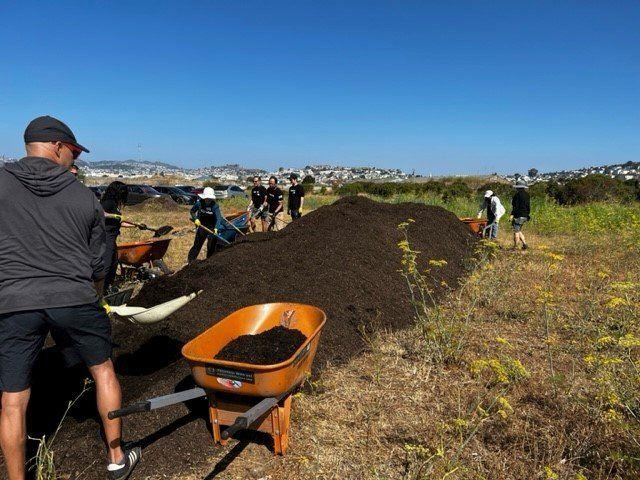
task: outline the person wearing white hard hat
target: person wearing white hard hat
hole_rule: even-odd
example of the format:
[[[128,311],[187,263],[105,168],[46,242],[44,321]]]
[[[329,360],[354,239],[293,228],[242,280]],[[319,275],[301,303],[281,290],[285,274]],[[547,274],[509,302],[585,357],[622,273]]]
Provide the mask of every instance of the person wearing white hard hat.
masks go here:
[[[487,237],[491,239],[496,239],[498,234],[499,221],[506,211],[499,198],[492,190],[487,190],[484,195],[483,203],[477,217],[481,219],[483,212],[486,212],[488,224],[484,231],[487,232]]]
[[[205,241],[207,242],[207,259],[216,251],[217,239],[215,236],[221,226],[222,217],[219,206],[215,200],[214,190],[210,187],[206,187],[203,191],[190,211],[191,219],[197,227],[194,243],[188,254],[188,264],[196,260]],[[209,233],[213,231],[215,235]]]

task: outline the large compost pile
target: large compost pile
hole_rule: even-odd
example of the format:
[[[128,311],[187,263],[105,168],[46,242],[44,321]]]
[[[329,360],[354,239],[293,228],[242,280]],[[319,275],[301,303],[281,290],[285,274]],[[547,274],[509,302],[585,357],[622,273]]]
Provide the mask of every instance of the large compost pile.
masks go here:
[[[396,226],[411,217],[410,237],[413,245],[420,253],[421,268],[425,268],[429,260],[445,260],[447,265],[433,270],[435,299],[445,291],[442,281],[453,288],[465,273],[467,262],[473,254],[476,241],[466,226],[451,213],[441,208],[419,204],[381,204],[363,197],[348,197],[310,213],[281,231],[247,236],[239,243],[214,255],[210,259],[190,265],[173,275],[160,278],[147,284],[133,303],[147,307],[201,289],[203,294],[162,323],[144,327],[114,321],[115,363],[122,385],[125,404],[193,386],[187,364],[179,355],[182,345],[234,310],[253,304],[284,301],[308,303],[323,309],[328,316],[314,365],[316,374],[329,362],[343,362],[362,351],[364,345],[360,329],[374,326],[394,330],[412,323],[412,310],[404,280],[399,273],[401,253],[396,243],[403,238]],[[202,463],[204,457],[215,454],[208,428],[206,402],[195,401],[186,406],[180,405],[125,420],[125,438],[137,441],[144,449],[144,457],[136,473],[137,477],[183,473]],[[91,467],[84,473],[85,479],[103,476],[103,451],[92,393],[78,403],[56,441],[56,455],[62,472],[73,474]],[[58,418],[81,381],[82,374],[64,370],[54,352],[47,352],[36,373],[30,419],[31,435],[38,435],[53,428],[45,419]]]

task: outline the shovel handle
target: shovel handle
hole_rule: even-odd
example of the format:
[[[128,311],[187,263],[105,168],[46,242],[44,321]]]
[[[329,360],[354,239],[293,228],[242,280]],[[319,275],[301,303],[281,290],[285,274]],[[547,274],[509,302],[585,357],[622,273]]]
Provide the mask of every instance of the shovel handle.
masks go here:
[[[130,405],[126,407],[108,412],[108,418],[112,420],[118,418],[126,416],[137,413],[147,412],[151,410],[151,403],[148,401],[142,401]]]

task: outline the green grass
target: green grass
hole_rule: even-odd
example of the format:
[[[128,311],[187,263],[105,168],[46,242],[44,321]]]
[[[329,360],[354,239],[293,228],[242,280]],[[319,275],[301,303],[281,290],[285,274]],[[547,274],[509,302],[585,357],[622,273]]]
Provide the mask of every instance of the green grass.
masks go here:
[[[625,204],[610,202],[596,202],[584,205],[574,206],[561,206],[549,199],[531,198],[531,223],[526,227],[537,233],[545,235],[587,234],[608,234],[625,233],[640,234],[640,203]],[[445,200],[438,196],[420,196],[403,194],[394,196],[388,199],[376,198],[376,200],[394,203],[415,202],[439,206],[451,211],[461,217],[475,216],[479,208],[479,203],[471,199],[462,197]],[[507,227],[510,210],[510,199],[502,199],[507,212],[500,223],[503,227]]]

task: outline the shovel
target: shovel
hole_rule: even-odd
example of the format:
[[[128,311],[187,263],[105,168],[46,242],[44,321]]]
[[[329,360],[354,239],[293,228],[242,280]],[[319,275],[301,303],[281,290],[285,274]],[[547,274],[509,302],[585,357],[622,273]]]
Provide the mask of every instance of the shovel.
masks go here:
[[[140,229],[154,232],[154,238],[160,237],[166,235],[172,231],[173,227],[168,225],[162,226],[156,229],[154,228],[148,227],[145,225],[133,222],[129,220],[123,218],[122,215],[105,213],[105,218],[113,218],[118,219],[127,223],[134,225]]]
[[[198,226],[198,228],[200,228],[204,230],[208,233],[212,235],[223,242],[227,245],[231,245],[231,242],[228,241],[208,228],[202,225]]]
[[[247,235],[239,229],[236,225],[231,222],[226,218],[223,216],[222,215],[223,220],[228,224],[232,226],[235,230],[243,236]]]

